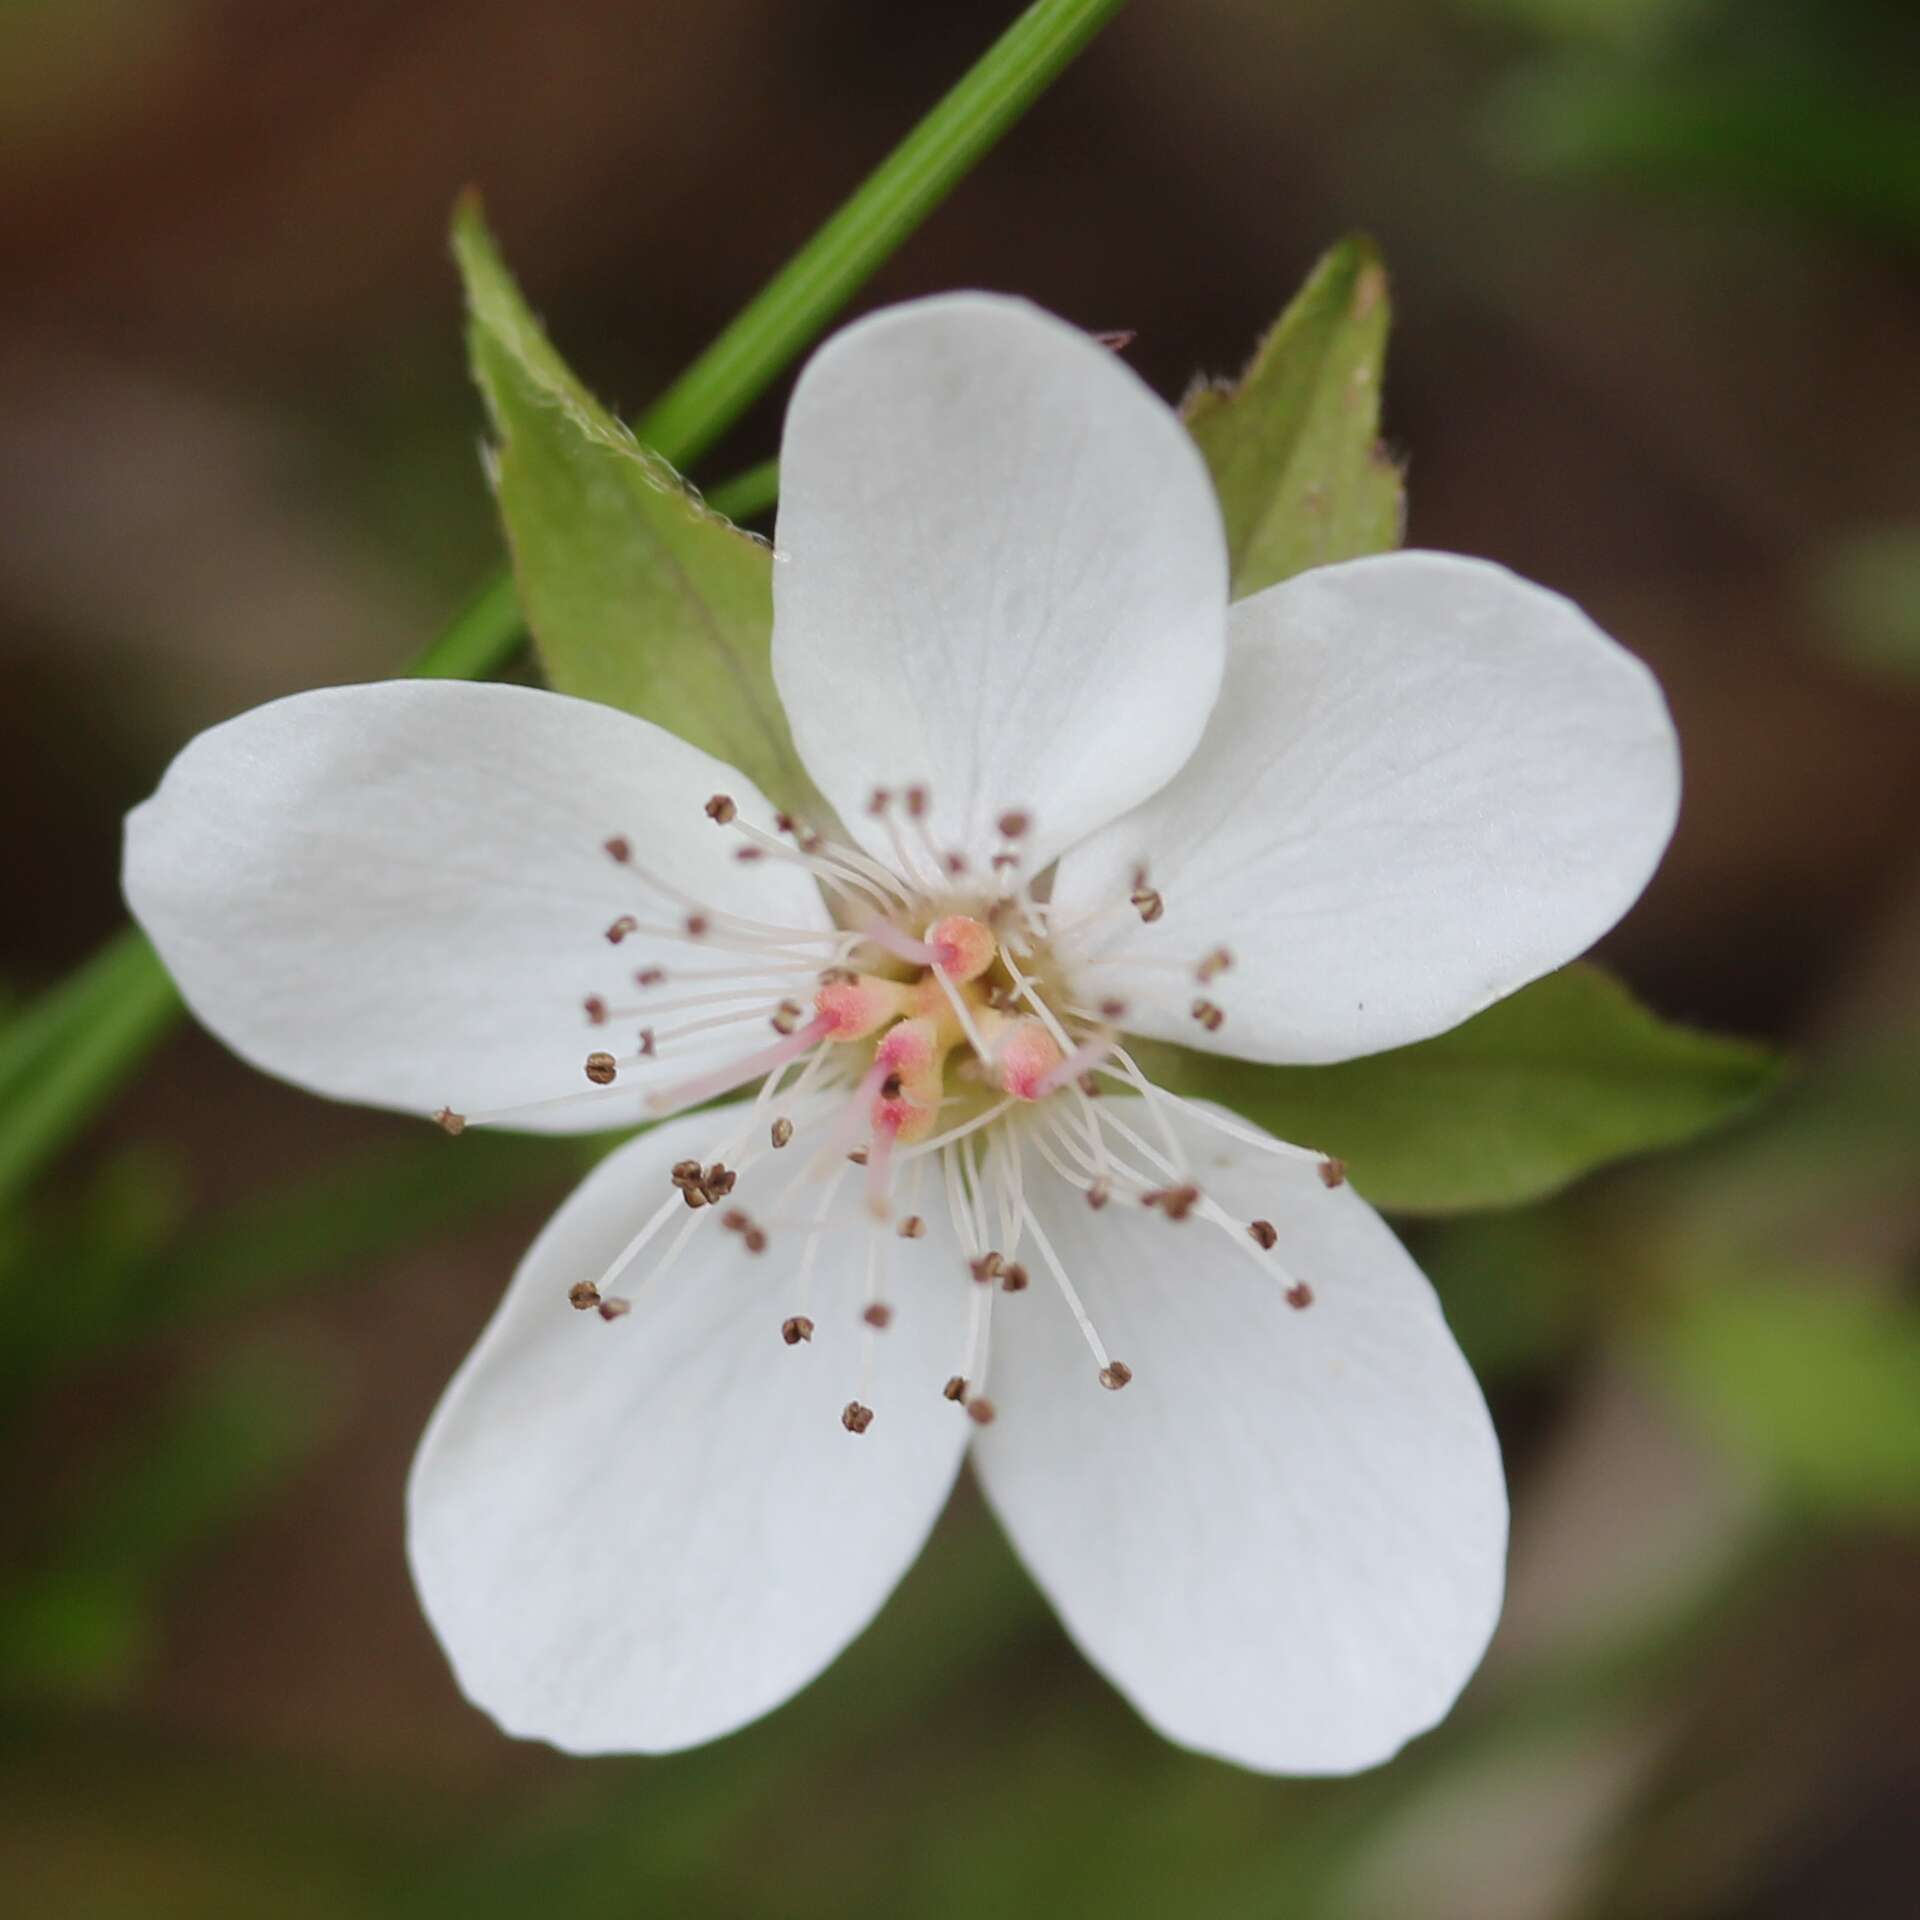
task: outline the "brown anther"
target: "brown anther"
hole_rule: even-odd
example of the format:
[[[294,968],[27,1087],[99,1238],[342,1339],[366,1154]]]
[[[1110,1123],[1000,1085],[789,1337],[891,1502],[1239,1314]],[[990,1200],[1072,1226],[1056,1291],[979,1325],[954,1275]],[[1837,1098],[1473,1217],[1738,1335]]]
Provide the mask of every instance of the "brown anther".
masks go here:
[[[1102,1097],[1104,1091],[1099,1082],[1096,1072],[1090,1069],[1076,1077],[1076,1085],[1083,1096],[1090,1099]]]
[[[970,1260],[969,1265],[971,1276],[975,1282],[985,1284],[1000,1276],[1004,1267],[1003,1257],[996,1251],[990,1251],[982,1256]]]
[[[944,866],[949,876],[957,878],[967,873],[968,865],[965,856],[957,852],[949,852],[944,857]]]
[[[848,1152],[847,1159],[851,1164],[863,1167],[867,1165],[869,1157],[867,1147],[856,1147]]]
[[[1107,998],[1100,1003],[1098,1010],[1102,1019],[1112,1023],[1117,1023],[1126,1017],[1127,1007],[1125,1001],[1115,998]]]
[[[585,1311],[601,1304],[601,1296],[596,1285],[590,1281],[579,1281],[569,1289],[568,1298],[570,1303],[576,1310]]]
[[[463,1132],[467,1123],[465,1116],[447,1107],[443,1107],[433,1116],[436,1122],[448,1135],[457,1136]]]
[[[973,1396],[966,1403],[967,1415],[974,1423],[983,1427],[992,1423],[996,1416],[997,1410],[993,1402],[982,1396]]]
[[[1202,959],[1196,969],[1196,978],[1201,985],[1210,984],[1213,979],[1230,968],[1233,963],[1231,952],[1223,946],[1215,949]]]
[[[992,856],[990,863],[993,870],[997,872],[1010,870],[1019,866],[1020,858],[1018,854],[1011,852],[1000,852]]]
[[[757,1226],[750,1226],[743,1236],[743,1243],[747,1252],[753,1255],[761,1254],[767,1249],[768,1237],[765,1231]]]
[[[682,1196],[688,1210],[698,1210],[708,1204],[708,1197],[698,1184],[688,1186],[682,1189]]]
[[[1023,810],[1016,809],[1003,812],[999,817],[997,823],[998,830],[1002,837],[1009,840],[1019,839],[1029,831],[1031,824],[1030,816]]]
[[[873,1411],[856,1401],[848,1403],[841,1415],[841,1424],[852,1434],[865,1434],[874,1419]]]
[[[926,1229],[924,1219],[916,1214],[905,1217],[899,1224],[897,1230],[898,1236],[904,1239],[918,1239],[924,1236]]]
[[[1346,1162],[1330,1156],[1319,1162],[1318,1173],[1323,1185],[1329,1189],[1337,1188],[1344,1184],[1346,1179]]]
[[[783,1035],[791,1035],[797,1030],[806,1010],[796,1001],[785,1000],[779,1004],[769,1022],[775,1031]]]
[[[584,1065],[585,1077],[595,1085],[602,1086],[611,1084],[617,1076],[617,1064],[614,1055],[603,1051],[596,1051],[588,1055]]]
[[[1026,1290],[1030,1283],[1030,1276],[1022,1263],[1014,1262],[1006,1265],[1001,1277],[1001,1286],[1006,1293],[1015,1293]]]
[[[724,794],[715,794],[705,804],[704,810],[708,818],[717,824],[724,825],[730,824],[737,817],[737,808],[732,798]]]
[[[899,1098],[903,1090],[903,1077],[897,1070],[888,1074],[881,1084],[880,1097],[891,1101]]]
[[[1132,1369],[1123,1362],[1113,1361],[1107,1366],[1100,1369],[1097,1376],[1101,1385],[1111,1391],[1117,1391],[1126,1386],[1133,1378]]]
[[[610,944],[619,944],[629,934],[637,929],[638,923],[633,915],[624,915],[617,919],[606,929],[605,937]]]
[[[929,791],[924,785],[914,785],[907,788],[904,795],[906,811],[911,819],[919,820],[925,816],[929,805]]]
[[[1200,1198],[1199,1188],[1189,1185],[1151,1190],[1141,1196],[1144,1207],[1161,1209],[1171,1221],[1180,1221],[1186,1218]]]
[[[781,1331],[783,1341],[790,1347],[812,1339],[815,1324],[807,1316],[792,1316],[783,1321]]]
[[[706,1169],[701,1179],[701,1186],[707,1198],[715,1204],[733,1191],[738,1175],[722,1163],[717,1161]]]
[[[819,853],[826,844],[825,838],[821,833],[805,828],[798,837],[798,844],[803,852],[810,854]]]
[[[1196,998],[1192,1003],[1190,1010],[1192,1018],[1209,1032],[1217,1032],[1224,1025],[1225,1013],[1217,1004],[1206,998]]]
[[[612,836],[603,843],[604,850],[616,863],[626,864],[631,858],[631,847],[629,841],[623,836]]]
[[[1263,1251],[1270,1251],[1277,1245],[1278,1235],[1272,1223],[1264,1219],[1256,1219],[1248,1224],[1248,1231],[1251,1238]]]
[[[1288,1305],[1297,1310],[1303,1310],[1313,1303],[1314,1296],[1312,1288],[1305,1281],[1297,1281],[1287,1289],[1285,1296]]]
[[[773,1149],[782,1149],[790,1143],[793,1137],[794,1129],[791,1120],[783,1116],[775,1119],[770,1126],[770,1142]]]
[[[751,1224],[750,1217],[741,1209],[733,1208],[728,1210],[721,1216],[721,1224],[724,1230],[736,1232],[745,1232]]]
[[[710,929],[710,922],[706,915],[693,913],[687,916],[684,922],[684,930],[688,938],[695,939],[703,938]]]
[[[1096,1179],[1088,1188],[1086,1194],[1087,1203],[1090,1209],[1097,1211],[1102,1209],[1108,1204],[1111,1197],[1111,1185],[1106,1179]]]
[[[877,1330],[884,1330],[891,1324],[893,1316],[892,1308],[885,1303],[876,1301],[869,1304],[863,1309],[862,1318],[865,1324]]]
[[[733,856],[737,862],[748,863],[758,861],[764,857],[765,850],[756,844],[746,844],[735,849]]]
[[[631,1303],[623,1297],[609,1296],[599,1300],[597,1310],[603,1321],[611,1322],[631,1312]]]
[[[649,988],[664,983],[667,976],[665,970],[659,967],[649,967],[637,971],[634,976],[636,985],[642,988]]]
[[[775,828],[781,835],[797,835],[799,829],[795,818],[784,810],[775,814]]]
[[[872,792],[869,799],[867,810],[871,817],[881,817],[886,813],[891,803],[892,795],[889,789],[877,786]]]
[[[966,1400],[967,1382],[963,1376],[955,1375],[949,1378],[942,1389],[942,1396],[950,1402],[962,1403]]]
[[[656,1044],[654,1030],[650,1028],[643,1028],[638,1033],[636,1043],[638,1055],[643,1058],[656,1057]]]
[[[701,1165],[697,1160],[686,1159],[674,1164],[670,1171],[671,1182],[677,1188],[684,1190],[690,1186],[698,1186],[702,1173]]]
[[[597,1026],[605,1024],[607,1015],[606,1002],[600,996],[588,996],[583,1002],[583,1009],[590,1024]]]
[[[1164,899],[1158,891],[1141,884],[1133,890],[1130,896],[1130,903],[1138,912],[1142,921],[1150,924],[1159,920],[1164,912]]]

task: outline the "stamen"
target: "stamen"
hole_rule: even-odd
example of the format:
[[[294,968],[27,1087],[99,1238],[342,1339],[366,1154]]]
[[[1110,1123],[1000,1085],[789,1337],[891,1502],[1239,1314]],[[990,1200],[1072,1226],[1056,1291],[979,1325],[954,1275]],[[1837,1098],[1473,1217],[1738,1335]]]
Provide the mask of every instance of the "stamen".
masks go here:
[[[1024,1212],[1024,1224],[1033,1237],[1062,1294],[1095,1360],[1102,1385],[1123,1385],[1132,1373],[1122,1365],[1117,1369],[1051,1244],[1031,1210]],[[1111,1382],[1107,1376],[1117,1371],[1125,1376]]]
[[[868,815],[881,821],[901,874],[919,887],[928,884],[927,877],[920,867],[891,807],[892,794],[886,789],[880,788],[874,791],[868,807]],[[939,866],[936,858],[932,871],[934,885],[938,883]],[[924,794],[925,789],[914,789]]]
[[[602,1295],[592,1281],[579,1281],[569,1289],[569,1302],[576,1310],[587,1311],[601,1304]]]
[[[946,1132],[902,1149],[899,1156],[901,1161],[915,1160],[979,1131],[1008,1111],[1015,1103],[1014,1096],[1007,1096],[994,1105]]]
[[[841,1423],[850,1433],[859,1435],[867,1432],[874,1418],[873,1410],[857,1401],[850,1401],[842,1412]]]
[[[1312,1304],[1314,1297],[1313,1289],[1304,1281],[1297,1281],[1288,1288],[1284,1296],[1289,1306],[1297,1310],[1303,1310]]]
[[[1247,1231],[1254,1242],[1261,1250],[1271,1252],[1278,1244],[1278,1233],[1272,1223],[1264,1219],[1257,1219],[1249,1223]]]
[[[596,1086],[612,1085],[617,1075],[617,1064],[614,1055],[601,1051],[597,1051],[588,1055],[584,1067],[586,1078]]]
[[[1225,1012],[1214,1002],[1205,998],[1196,998],[1190,1008],[1191,1016],[1208,1032],[1218,1032],[1224,1024]]]
[[[600,1300],[597,1310],[601,1319],[607,1322],[611,1322],[628,1314],[631,1310],[631,1302],[625,1298],[614,1296]]]
[[[806,1319],[806,1310],[809,1300],[811,1278],[817,1261],[826,1220],[846,1171],[844,1166],[835,1170],[825,1183],[817,1210],[803,1240],[801,1260],[796,1283],[797,1317],[805,1322],[810,1338],[812,1322]]]
[[[814,1330],[814,1322],[802,1314],[789,1317],[783,1321],[781,1331],[784,1342],[790,1346],[811,1341]]]

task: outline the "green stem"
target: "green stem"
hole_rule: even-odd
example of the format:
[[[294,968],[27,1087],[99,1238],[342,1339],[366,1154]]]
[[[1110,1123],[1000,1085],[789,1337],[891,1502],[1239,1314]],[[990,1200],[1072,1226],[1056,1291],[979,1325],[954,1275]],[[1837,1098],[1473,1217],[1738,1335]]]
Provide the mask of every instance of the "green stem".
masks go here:
[[[641,420],[636,432],[677,467],[688,467],[724,433],[988,151],[1123,5],[1125,0],[1036,0]],[[0,1205],[4,1205],[72,1137],[165,1030],[181,1004],[149,943],[130,927],[18,1018],[0,1042]],[[511,577],[503,571],[483,586],[406,671],[417,677],[485,678],[508,665],[521,642],[521,620]],[[777,491],[777,469],[770,461],[712,493],[714,509],[739,520],[765,510]]]
[[[0,1071],[0,1204],[7,1202],[86,1121],[165,1032],[181,1006],[172,983],[145,937],[131,926],[122,930],[72,976],[46,992],[8,1029]]]
[[[679,468],[689,467],[724,433],[1000,138],[1118,10],[1125,0],[1038,0],[1006,32],[636,425],[637,436]]]

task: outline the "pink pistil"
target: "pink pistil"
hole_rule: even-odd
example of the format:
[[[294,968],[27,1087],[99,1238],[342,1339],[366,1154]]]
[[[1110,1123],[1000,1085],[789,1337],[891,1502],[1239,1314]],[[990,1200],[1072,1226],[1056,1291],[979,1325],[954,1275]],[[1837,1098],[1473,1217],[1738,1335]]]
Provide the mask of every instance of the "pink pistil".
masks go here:
[[[772,1046],[706,1074],[650,1094],[647,1104],[650,1110],[659,1112],[711,1099],[751,1082],[801,1056],[825,1039],[832,1030],[832,1021],[823,1014]]]

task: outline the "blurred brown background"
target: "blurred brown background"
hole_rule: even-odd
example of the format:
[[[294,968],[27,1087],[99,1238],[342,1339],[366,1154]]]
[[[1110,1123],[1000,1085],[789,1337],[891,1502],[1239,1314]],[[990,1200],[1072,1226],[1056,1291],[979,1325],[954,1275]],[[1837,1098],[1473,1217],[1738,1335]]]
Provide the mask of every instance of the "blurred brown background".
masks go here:
[[[1668,1168],[1608,1175],[1539,1217],[1434,1230],[1422,1245],[1495,1395],[1518,1498],[1514,1604],[1460,1744],[1347,1788],[1264,1783],[1160,1748],[1078,1663],[967,1496],[889,1618],[833,1677],[764,1726],[683,1761],[585,1766],[507,1742],[459,1700],[411,1599],[399,1548],[401,1476],[425,1414],[565,1176],[548,1160],[479,1221],[416,1190],[413,1132],[262,1081],[196,1034],[174,1040],[18,1231],[43,1301],[130,1234],[191,1303],[156,1330],[132,1312],[10,1394],[0,1617],[0,1870],[36,1914],[842,1912],[1890,1915],[1910,1911],[1920,1700],[1910,1508],[1823,1508],[1655,1389],[1634,1356],[1712,1196],[1714,1253],[1790,1188],[1807,1272],[1844,1260],[1896,1298],[1915,1278],[1914,1109],[1894,1086],[1885,1115],[1825,1062],[1885,1059],[1920,1016],[1920,29],[1905,5],[1676,0],[1139,0],[869,289],[874,302],[962,284],[1016,289],[1091,327],[1136,329],[1132,361],[1166,393],[1237,366],[1328,242],[1361,225],[1382,243],[1397,300],[1385,419],[1410,468],[1411,541],[1494,557],[1572,594],[1661,674],[1682,729],[1689,795],[1673,855],[1608,954],[1664,1014],[1788,1041],[1812,1061],[1813,1145],[1765,1129]],[[1011,5],[830,0],[530,6],[507,0],[6,0],[0,31],[0,780],[8,826],[4,980],[23,992],[56,977],[117,925],[117,821],[193,729],[281,691],[393,671],[497,556],[444,230],[455,192],[472,182],[554,339],[601,394],[631,410],[659,391],[1015,13]],[[372,1222],[303,1261],[249,1254],[316,1215],[365,1206],[419,1215],[398,1254]],[[1553,1714],[1553,1664],[1602,1629],[1644,1657]],[[711,483],[775,449],[777,395],[702,466]],[[1566,1252],[1551,1310],[1489,1290],[1488,1271],[1540,1272]],[[198,1436],[184,1483],[141,1478],[181,1429]],[[1519,1744],[1472,1731],[1519,1713]]]

